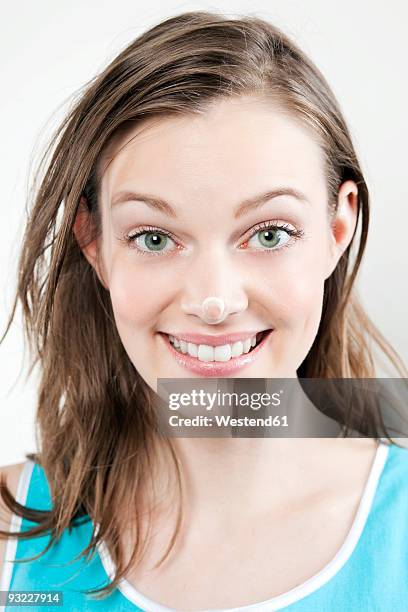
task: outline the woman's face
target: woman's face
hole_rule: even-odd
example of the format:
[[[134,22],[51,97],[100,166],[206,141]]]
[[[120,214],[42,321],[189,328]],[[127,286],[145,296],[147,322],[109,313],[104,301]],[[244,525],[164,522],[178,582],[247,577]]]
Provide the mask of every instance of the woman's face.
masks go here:
[[[337,225],[331,228],[328,207],[328,196],[321,148],[306,129],[260,99],[221,100],[202,116],[149,120],[122,139],[101,183],[102,239],[99,245],[101,262],[98,272],[110,294],[117,328],[125,349],[136,369],[153,390],[157,390],[157,378],[182,378],[206,376],[235,377],[295,377],[316,336],[321,316],[324,284],[351,238],[355,223],[357,187],[349,180],[339,193],[339,215]],[[199,306],[208,295],[225,299],[228,310],[226,318],[218,324],[211,324],[201,317]],[[209,337],[187,344],[187,355],[170,345],[168,336],[181,337],[189,334],[203,334]],[[239,356],[249,345],[239,340],[265,330],[273,330],[260,344]],[[242,204],[270,191],[270,198],[255,206]],[[148,205],[141,194],[154,200],[166,201],[168,206]],[[221,334],[236,334],[229,343]],[[136,192],[137,200],[123,193]],[[136,232],[145,232],[132,240]],[[213,345],[225,346],[214,351]]]

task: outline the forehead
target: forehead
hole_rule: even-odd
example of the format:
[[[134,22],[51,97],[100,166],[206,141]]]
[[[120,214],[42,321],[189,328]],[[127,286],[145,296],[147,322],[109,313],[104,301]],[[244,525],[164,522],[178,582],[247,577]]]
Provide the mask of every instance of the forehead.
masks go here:
[[[323,151],[311,131],[268,101],[250,98],[220,100],[202,115],[195,115],[148,119],[119,139],[113,150],[113,157],[102,177],[102,193],[109,204],[116,191],[131,189],[150,191],[171,201],[183,203],[205,201],[212,197],[233,203],[260,190],[284,185],[310,192],[310,196],[325,189]]]

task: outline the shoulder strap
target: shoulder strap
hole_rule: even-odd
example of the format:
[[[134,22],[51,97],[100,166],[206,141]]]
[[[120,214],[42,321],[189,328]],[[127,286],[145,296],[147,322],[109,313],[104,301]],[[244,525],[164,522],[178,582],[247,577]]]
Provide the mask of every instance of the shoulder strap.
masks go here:
[[[39,510],[49,510],[52,504],[49,486],[44,470],[40,464],[31,461],[32,467],[31,476],[25,501],[26,506]],[[22,528],[28,528],[34,524],[23,518]]]
[[[16,557],[16,552],[18,543],[18,539],[15,537],[9,537],[6,544],[6,549],[3,570],[0,582],[0,591],[8,591],[10,584],[13,571],[13,564]],[[32,460],[26,460],[20,474],[16,495],[16,500],[21,504],[26,504],[29,489],[32,475],[35,464]],[[15,532],[21,531],[22,517],[18,516],[13,513],[11,517],[10,526],[9,530]]]

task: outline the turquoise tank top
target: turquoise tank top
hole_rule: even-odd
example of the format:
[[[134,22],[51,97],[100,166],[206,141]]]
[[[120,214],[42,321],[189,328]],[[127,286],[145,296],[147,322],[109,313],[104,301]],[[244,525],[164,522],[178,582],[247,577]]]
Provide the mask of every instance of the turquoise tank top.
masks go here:
[[[285,593],[262,602],[221,611],[209,610],[204,612],[272,612],[276,610],[287,610],[295,612],[399,612],[408,611],[408,450],[380,442],[352,526],[343,544],[334,557],[322,570],[306,581]],[[85,594],[83,590],[106,585],[115,567],[103,543],[91,561],[82,559],[68,564],[90,541],[92,526],[89,521],[63,533],[62,538],[37,560],[21,564],[12,561],[37,554],[44,548],[49,535],[26,540],[8,539],[1,589],[11,591],[26,591],[57,590],[63,593],[63,610],[86,612],[106,610],[156,612],[173,612],[175,611],[146,597],[125,579],[108,599],[98,601]],[[42,467],[27,459],[20,480],[17,495],[20,502],[38,509],[50,508],[49,488]],[[13,516],[12,529],[23,530],[34,524]],[[43,607],[31,605],[28,609],[42,611]],[[12,612],[16,607],[6,606],[5,610]]]

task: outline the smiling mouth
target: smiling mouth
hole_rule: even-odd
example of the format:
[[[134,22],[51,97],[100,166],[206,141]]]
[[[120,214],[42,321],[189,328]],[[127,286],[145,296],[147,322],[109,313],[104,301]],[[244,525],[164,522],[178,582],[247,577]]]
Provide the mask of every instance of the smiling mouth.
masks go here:
[[[219,346],[212,346],[204,344],[196,344],[178,339],[171,335],[163,334],[173,349],[182,355],[185,355],[200,362],[214,362],[212,363],[233,361],[237,358],[250,353],[256,349],[262,342],[267,335],[273,330],[271,328],[258,333],[251,338],[245,340]]]

